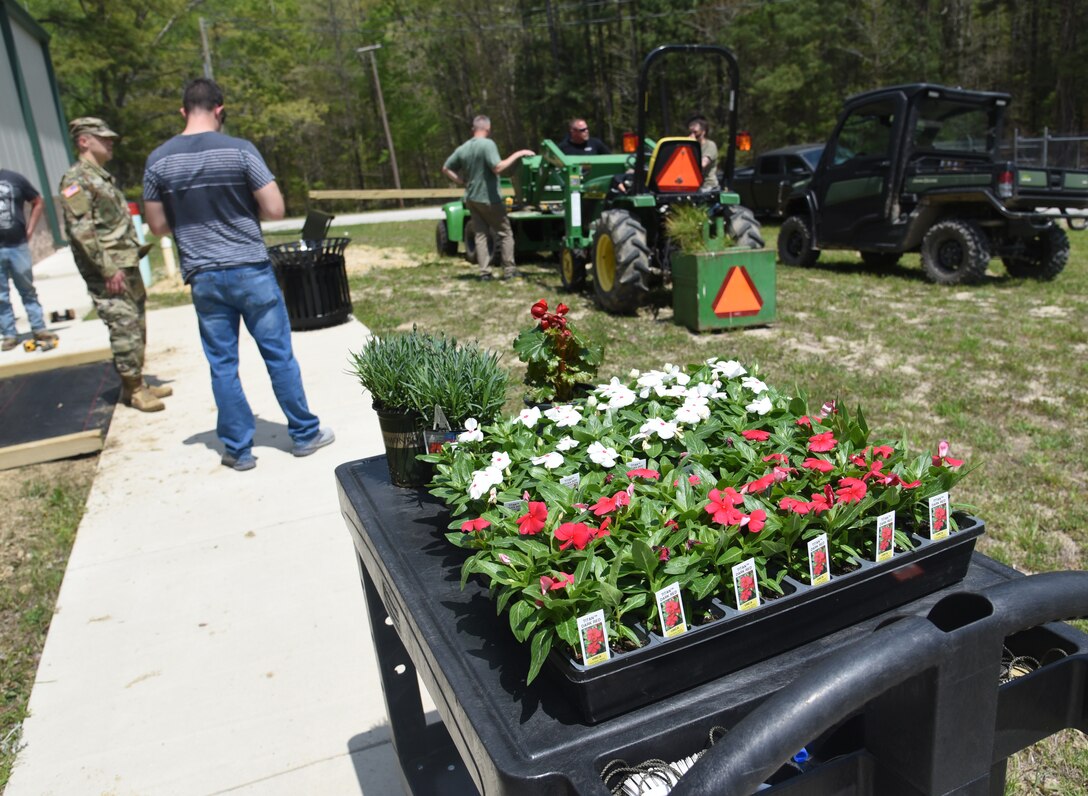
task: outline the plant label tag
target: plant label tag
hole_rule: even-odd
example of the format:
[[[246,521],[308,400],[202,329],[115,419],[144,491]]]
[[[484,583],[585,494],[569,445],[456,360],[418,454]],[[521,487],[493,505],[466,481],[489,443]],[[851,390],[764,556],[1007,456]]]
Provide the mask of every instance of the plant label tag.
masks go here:
[[[510,512],[519,513],[528,509],[526,501],[520,500],[512,500],[504,502],[503,507]]]
[[[936,540],[943,539],[949,537],[949,496],[948,491],[929,498],[929,508],[930,540]]]
[[[592,666],[610,660],[610,652],[607,629],[605,622],[603,610],[598,610],[580,617],[577,621],[583,662],[585,666]]]
[[[894,550],[895,512],[891,511],[877,516],[875,544],[875,562],[880,563],[890,560],[893,556]]]
[[[661,619],[662,635],[666,638],[672,638],[682,635],[687,632],[687,625],[678,582],[676,580],[655,593],[658,614]]]
[[[641,469],[646,467],[647,460],[643,458],[633,458],[626,462],[626,466],[628,470]]]
[[[577,489],[580,484],[580,473],[574,473],[560,478],[560,484],[572,490]]]
[[[828,542],[826,532],[808,541],[808,557],[810,580],[811,586],[818,586],[830,582],[831,578],[829,570],[828,553]]]
[[[734,583],[735,597],[738,610],[745,611],[757,608],[761,605],[761,600],[758,585],[754,557],[732,566],[732,572]]]

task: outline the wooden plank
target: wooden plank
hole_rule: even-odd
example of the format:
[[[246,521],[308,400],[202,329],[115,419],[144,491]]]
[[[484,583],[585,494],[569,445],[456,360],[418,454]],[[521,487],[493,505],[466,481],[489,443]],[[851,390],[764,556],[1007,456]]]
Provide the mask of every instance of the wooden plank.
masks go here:
[[[23,357],[0,365],[0,378],[5,378],[72,366],[87,364],[112,359],[112,351],[108,348],[68,352],[59,349],[43,352],[35,351],[27,353]]]
[[[464,195],[464,190],[456,188],[452,189],[430,188],[420,189],[326,190],[313,190],[309,192],[309,197],[313,200],[352,200],[367,201],[409,199],[458,199]],[[505,196],[513,196],[515,192],[511,189],[504,189],[500,192]]]
[[[103,449],[103,429],[92,429],[84,431],[0,448],[0,471],[28,465],[57,460],[99,451]]]

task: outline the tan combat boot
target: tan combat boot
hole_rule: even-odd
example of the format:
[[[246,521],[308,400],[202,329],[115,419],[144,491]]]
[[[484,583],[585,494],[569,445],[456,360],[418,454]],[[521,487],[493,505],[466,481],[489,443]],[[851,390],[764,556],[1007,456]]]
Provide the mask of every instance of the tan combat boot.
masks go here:
[[[165,404],[150,392],[140,376],[135,377],[122,377],[122,383],[121,402],[142,412],[153,412],[165,409]]]
[[[167,385],[152,385],[145,381],[144,380],[144,385],[148,391],[155,397],[160,399],[171,396],[173,392],[172,388]]]

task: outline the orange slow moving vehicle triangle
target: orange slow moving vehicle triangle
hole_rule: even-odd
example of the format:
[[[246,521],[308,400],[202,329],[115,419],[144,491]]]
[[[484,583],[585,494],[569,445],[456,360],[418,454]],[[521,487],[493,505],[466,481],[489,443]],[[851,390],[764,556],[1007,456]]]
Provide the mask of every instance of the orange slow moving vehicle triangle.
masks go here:
[[[712,306],[715,315],[724,318],[757,315],[763,307],[763,301],[750,276],[744,266],[733,266],[729,270],[715,299]]]
[[[658,189],[662,191],[689,192],[697,191],[702,183],[702,174],[692,147],[688,146],[679,146],[674,149],[665,165],[658,174],[656,181]]]

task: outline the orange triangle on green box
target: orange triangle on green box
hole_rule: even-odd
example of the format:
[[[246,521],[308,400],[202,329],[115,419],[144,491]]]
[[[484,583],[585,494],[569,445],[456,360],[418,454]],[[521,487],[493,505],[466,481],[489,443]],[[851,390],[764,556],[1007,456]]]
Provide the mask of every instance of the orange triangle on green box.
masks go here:
[[[724,318],[756,315],[762,310],[763,302],[761,297],[745,267],[741,266],[733,266],[729,270],[712,304],[713,311],[716,316]]]

